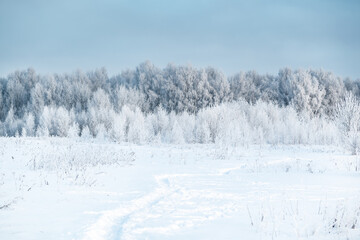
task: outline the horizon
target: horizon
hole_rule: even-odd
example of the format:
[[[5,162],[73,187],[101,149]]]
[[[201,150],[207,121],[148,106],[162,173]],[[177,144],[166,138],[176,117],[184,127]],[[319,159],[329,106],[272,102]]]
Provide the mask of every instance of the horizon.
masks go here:
[[[343,80],[348,79],[355,81],[360,81],[360,77],[353,78],[346,76],[342,76],[331,71],[325,69],[319,68],[298,68],[284,67],[280,68],[276,71],[270,73],[268,72],[260,72],[255,69],[244,70],[240,70],[231,74],[225,72],[215,66],[210,66],[199,67],[192,64],[181,64],[169,63],[164,66],[159,66],[148,60],[139,63],[133,67],[129,68],[119,69],[119,71],[113,72],[109,71],[106,66],[96,67],[92,69],[81,69],[79,68],[68,71],[57,72],[53,71],[54,72],[39,72],[36,68],[32,67],[27,67],[20,69],[15,69],[4,76],[0,76],[0,78],[7,78],[11,74],[17,71],[26,71],[29,69],[33,69],[37,75],[45,76],[58,74],[59,75],[63,75],[70,74],[74,73],[78,71],[85,73],[92,72],[104,68],[109,78],[119,75],[123,72],[130,70],[131,71],[135,71],[137,67],[141,64],[149,61],[153,65],[161,70],[165,69],[168,65],[183,66],[190,66],[196,69],[200,70],[202,69],[213,68],[222,73],[226,78],[234,76],[237,74],[250,72],[254,71],[258,74],[262,76],[270,75],[273,76],[277,76],[282,69],[289,69],[294,72],[295,71],[303,70],[308,71],[312,70],[313,71],[322,71],[326,73],[332,73],[334,76],[339,77]]]

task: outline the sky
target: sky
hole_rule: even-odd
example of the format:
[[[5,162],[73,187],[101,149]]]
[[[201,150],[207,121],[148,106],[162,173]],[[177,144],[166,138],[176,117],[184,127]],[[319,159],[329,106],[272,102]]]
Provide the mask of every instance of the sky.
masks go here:
[[[0,0],[0,76],[4,77],[11,72],[31,67],[41,74],[71,72],[78,69],[85,71],[105,67],[111,76],[129,68],[133,69],[142,62],[148,60],[160,67],[164,67],[169,63],[199,67],[213,66],[228,75],[242,71],[255,70],[263,74],[275,74],[282,68],[322,69],[343,77],[360,78],[360,0],[252,0],[248,1],[220,0],[153,0],[16,0]]]

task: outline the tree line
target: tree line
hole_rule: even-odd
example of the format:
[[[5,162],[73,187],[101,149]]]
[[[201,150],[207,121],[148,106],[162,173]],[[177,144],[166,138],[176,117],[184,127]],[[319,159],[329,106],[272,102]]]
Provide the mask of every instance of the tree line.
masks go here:
[[[221,132],[225,121],[243,122],[243,126],[236,123],[234,127],[244,128],[249,124],[253,136],[255,131],[262,132],[263,138],[270,134],[265,125],[252,126],[258,121],[259,115],[250,113],[264,104],[277,113],[267,112],[268,123],[285,124],[285,120],[292,124],[297,121],[301,124],[328,124],[338,116],[338,106],[350,93],[356,100],[360,95],[360,80],[343,79],[330,72],[319,70],[292,70],[288,68],[281,69],[277,75],[261,75],[254,71],[243,72],[227,77],[223,73],[212,67],[198,69],[191,66],[178,66],[170,64],[162,69],[155,66],[150,62],[144,62],[132,70],[126,70],[115,76],[108,76],[107,71],[103,68],[88,72],[76,71],[70,74],[39,75],[32,68],[22,71],[16,71],[0,79],[0,136],[26,135],[31,136],[95,136],[102,135],[125,141],[137,141],[156,137],[171,142],[162,132],[159,137],[161,121],[171,125],[166,127],[169,136],[170,129],[177,129],[185,142],[211,142],[220,141],[216,132]],[[202,120],[204,114],[216,115],[219,108],[226,109],[222,114],[230,119],[214,120],[210,116]],[[141,125],[143,129],[132,132],[135,124]],[[134,133],[140,137],[128,137]]]

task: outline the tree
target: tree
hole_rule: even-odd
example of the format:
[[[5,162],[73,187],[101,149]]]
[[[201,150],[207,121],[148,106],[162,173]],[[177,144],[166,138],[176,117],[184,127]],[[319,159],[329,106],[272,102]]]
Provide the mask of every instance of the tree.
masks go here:
[[[211,139],[211,133],[208,125],[206,119],[205,115],[201,111],[196,120],[195,129],[194,128],[195,134],[195,141],[198,143],[209,143]]]
[[[324,87],[319,82],[317,78],[311,75],[309,71],[300,70],[295,72],[294,76],[293,87],[293,92],[294,96],[292,102],[297,110],[298,112],[305,111],[313,115],[318,115],[320,112],[323,100],[326,94]]]
[[[86,126],[82,129],[81,133],[81,137],[85,139],[89,139],[93,137],[91,134],[88,126]]]
[[[177,120],[175,118],[169,126],[168,133],[169,135],[168,139],[170,143],[177,144],[181,144],[185,143],[185,140],[183,134],[183,130],[180,126]]]
[[[15,136],[17,129],[15,123],[14,111],[12,107],[11,107],[8,113],[4,123],[6,131],[6,135],[11,136]]]
[[[160,88],[162,80],[162,74],[159,68],[156,68],[151,62],[147,61],[137,66],[135,74],[135,80],[136,86],[145,96],[145,100],[148,106],[144,108],[145,112],[154,111],[160,104],[160,97],[159,99],[160,92]]]
[[[78,138],[79,136],[80,131],[79,126],[76,122],[73,122],[68,131],[68,137],[71,138]]]
[[[136,109],[132,116],[132,118],[129,124],[129,126],[127,138],[129,142],[131,142],[139,144],[144,142],[148,139],[147,130],[145,127],[145,121],[144,116],[140,110],[138,109]]]
[[[41,115],[40,114],[39,124],[37,128],[36,135],[40,137],[46,137],[50,135],[50,133],[49,129],[51,126],[51,121],[49,108],[46,106],[43,111]]]
[[[31,91],[30,95],[30,105],[28,111],[32,113],[34,117],[35,124],[38,125],[39,123],[40,114],[41,114],[44,108],[44,99],[45,99],[43,86],[41,83],[37,83]]]
[[[351,151],[352,155],[357,155],[359,151],[360,145],[360,103],[358,99],[351,93],[347,93],[344,99],[337,104],[336,113],[336,119],[340,130],[342,134],[344,143]]]
[[[22,117],[24,113],[24,106],[26,105],[27,99],[27,95],[25,87],[23,84],[22,73],[18,71],[14,73],[9,75],[7,85],[7,89],[10,103],[13,109],[14,113],[14,115],[18,117]]]
[[[32,112],[28,113],[25,119],[25,125],[24,130],[26,131],[26,135],[29,136],[34,136],[35,134],[35,119],[32,113],[30,113]]]
[[[53,115],[52,123],[53,125],[53,135],[63,137],[67,137],[68,135],[68,131],[70,127],[70,118],[69,113],[64,107],[60,107],[56,109],[55,114],[56,115]]]
[[[112,139],[117,142],[121,142],[125,140],[125,124],[126,120],[125,116],[120,114],[116,114],[114,117],[114,121],[112,129],[110,134]]]

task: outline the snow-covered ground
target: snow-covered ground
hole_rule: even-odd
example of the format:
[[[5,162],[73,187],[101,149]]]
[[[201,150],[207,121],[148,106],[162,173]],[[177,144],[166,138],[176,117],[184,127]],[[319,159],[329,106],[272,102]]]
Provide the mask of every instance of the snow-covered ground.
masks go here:
[[[213,145],[146,145],[142,146],[101,142],[93,140],[49,138],[0,138],[0,239],[355,239],[360,239],[360,173],[355,167],[360,165],[357,158],[338,147],[310,146],[284,146],[256,145],[244,147],[228,147]]]

